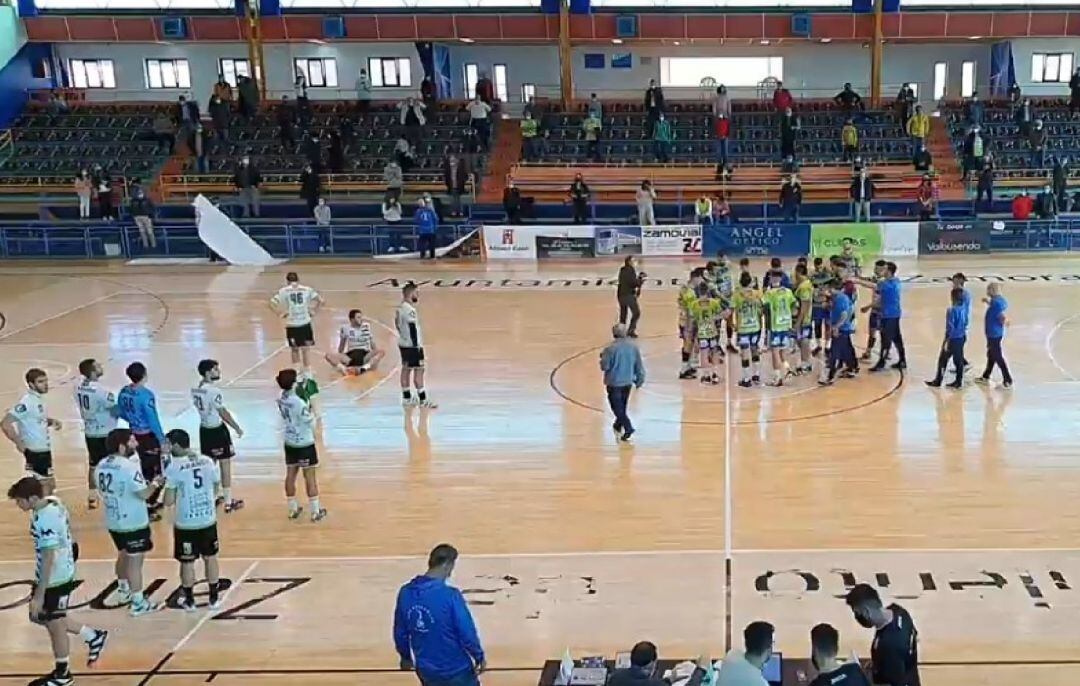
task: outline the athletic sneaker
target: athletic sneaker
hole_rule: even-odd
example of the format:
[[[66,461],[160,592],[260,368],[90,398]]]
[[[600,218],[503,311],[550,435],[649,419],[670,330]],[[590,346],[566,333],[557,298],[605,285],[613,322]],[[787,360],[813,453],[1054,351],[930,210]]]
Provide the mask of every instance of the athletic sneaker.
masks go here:
[[[182,599],[179,603],[180,608],[186,612],[193,613],[198,610],[197,604],[193,598],[189,603],[189,601]]]
[[[827,378],[822,378],[818,380],[818,386],[830,386],[834,384],[834,380]]]
[[[162,609],[163,609],[163,604],[150,602],[144,598],[142,603],[137,604],[133,602],[129,609],[129,615],[132,617],[138,617],[154,613]]]
[[[963,388],[963,384],[961,383],[951,383],[946,385],[948,386],[947,387],[951,389],[958,390]]]
[[[88,650],[87,667],[93,667],[99,659],[105,648],[109,634],[108,630],[97,629],[93,638],[86,642]]]
[[[318,512],[313,512],[311,516],[311,522],[318,522],[325,518],[328,514],[328,510],[324,508],[320,508]]]
[[[762,384],[761,383],[761,379],[759,375],[753,375],[751,380],[753,384],[758,385]]]
[[[244,501],[239,499],[234,499],[229,502],[225,504],[223,508],[225,513],[231,513],[241,509],[244,507]]]
[[[631,442],[632,435],[636,432],[633,430],[628,430],[621,436],[620,440],[625,443]]]
[[[58,673],[55,671],[45,676],[40,677],[29,682],[30,686],[68,686],[75,683],[70,671],[63,673]]]
[[[290,520],[294,520],[298,519],[301,515],[303,511],[303,507],[299,507],[294,510],[290,510],[288,516]]]
[[[113,600],[115,604],[125,605],[131,602],[131,596],[130,591],[122,589],[118,586],[109,597],[106,602]]]
[[[431,409],[438,409],[438,404],[428,399],[419,402],[419,406],[422,408]]]
[[[414,407],[419,405],[419,400],[414,396],[407,398],[403,398],[402,403],[403,407]]]
[[[766,383],[767,385],[773,387],[780,387],[784,386],[784,382],[783,378],[775,378]]]
[[[743,388],[751,388],[752,386],[752,382],[748,379],[743,379],[738,382],[738,385]]]
[[[695,369],[689,368],[684,370],[679,373],[679,379],[683,380],[695,378],[698,372]]]

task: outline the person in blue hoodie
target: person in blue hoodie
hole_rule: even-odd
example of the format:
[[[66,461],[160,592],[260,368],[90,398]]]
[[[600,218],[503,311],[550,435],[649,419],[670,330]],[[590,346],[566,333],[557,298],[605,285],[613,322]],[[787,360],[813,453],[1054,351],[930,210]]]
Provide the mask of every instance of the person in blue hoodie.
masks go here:
[[[415,577],[399,589],[394,618],[393,635],[402,670],[415,670],[423,686],[479,686],[478,674],[486,668],[485,657],[474,622],[461,591],[447,584],[458,556],[457,550],[449,544],[440,544],[430,552],[427,573]]]
[[[424,259],[426,254],[430,254],[430,259],[435,259],[435,252],[436,236],[438,225],[438,216],[430,201],[422,197],[418,202],[418,208],[414,215],[418,236],[418,247],[421,259]]]

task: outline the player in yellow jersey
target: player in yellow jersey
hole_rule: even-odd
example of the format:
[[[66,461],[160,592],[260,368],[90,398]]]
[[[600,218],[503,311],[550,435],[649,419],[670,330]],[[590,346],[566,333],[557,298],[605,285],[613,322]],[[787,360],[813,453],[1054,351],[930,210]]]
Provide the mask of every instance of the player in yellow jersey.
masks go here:
[[[702,294],[692,305],[691,310],[697,335],[698,346],[700,350],[700,362],[701,368],[700,379],[702,383],[719,384],[719,376],[716,372],[716,364],[723,360],[724,353],[720,340],[720,333],[719,323],[723,321],[725,312],[719,299]]]
[[[740,353],[742,370],[742,379],[738,384],[747,389],[756,383],[760,383],[760,367],[759,346],[762,327],[762,316],[763,308],[760,294],[753,286],[754,278],[747,270],[740,275],[739,286],[733,295],[732,304],[737,334],[737,342]]]
[[[691,310],[697,304],[698,292],[702,289],[704,269],[699,267],[691,271],[689,281],[680,288],[678,296],[679,334],[682,343],[681,352],[682,365],[679,376],[680,379],[691,379],[698,375],[694,359],[698,354],[697,347],[697,337]]]
[[[799,264],[795,271],[795,281],[796,285],[794,293],[798,306],[795,325],[795,331],[800,357],[800,365],[796,368],[797,373],[812,373],[813,369],[811,358],[811,343],[813,336],[813,310],[815,295],[815,288],[809,276],[806,264]]]
[[[782,285],[783,273],[778,271],[772,271],[769,275],[770,288],[766,291],[762,298],[768,313],[769,332],[768,343],[770,350],[774,377],[770,385],[782,386],[787,375],[791,373],[787,358],[787,350],[792,333],[793,315],[797,300],[791,290]]]
[[[814,258],[814,270],[810,276],[813,287],[813,332],[815,344],[812,354],[816,356],[820,354],[824,343],[831,337],[828,330],[829,322],[828,300],[830,288],[834,275],[830,267],[824,265],[824,260],[820,256]]]

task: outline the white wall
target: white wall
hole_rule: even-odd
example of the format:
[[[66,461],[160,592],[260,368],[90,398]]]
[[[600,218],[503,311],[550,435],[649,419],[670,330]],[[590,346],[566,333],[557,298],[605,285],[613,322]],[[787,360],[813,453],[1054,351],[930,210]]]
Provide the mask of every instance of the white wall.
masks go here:
[[[1080,40],[1073,38],[1055,38],[1051,39],[1015,39],[1011,41],[1012,45],[1015,72],[1017,81],[1025,94],[1041,96],[1067,96],[1069,91],[1067,84],[1050,84],[1036,83],[1032,81],[1031,65],[1033,53],[1073,53],[1074,59],[1074,70],[1077,65],[1077,60],[1080,56]]]
[[[553,45],[535,46],[490,46],[457,44],[449,46],[451,66],[452,99],[465,99],[464,76],[464,65],[468,63],[477,64],[480,72],[492,76],[494,64],[507,64],[508,95],[512,103],[521,99],[521,84],[528,83],[537,86],[537,94],[541,95],[553,86],[557,92],[560,75],[557,47]]]

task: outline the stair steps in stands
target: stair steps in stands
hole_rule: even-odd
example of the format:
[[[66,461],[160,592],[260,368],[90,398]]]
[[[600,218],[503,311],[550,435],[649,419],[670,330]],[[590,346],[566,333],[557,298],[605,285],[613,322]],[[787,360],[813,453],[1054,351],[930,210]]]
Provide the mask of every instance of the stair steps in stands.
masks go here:
[[[938,181],[942,200],[958,200],[967,198],[966,186],[962,178],[962,171],[959,164],[949,135],[947,123],[944,118],[934,116],[931,120],[931,129],[927,146],[932,156],[934,163],[934,168],[939,176]]]
[[[483,203],[501,203],[507,177],[513,166],[519,162],[522,140],[518,123],[512,119],[496,119],[495,128],[487,172],[481,181],[477,201]]]

